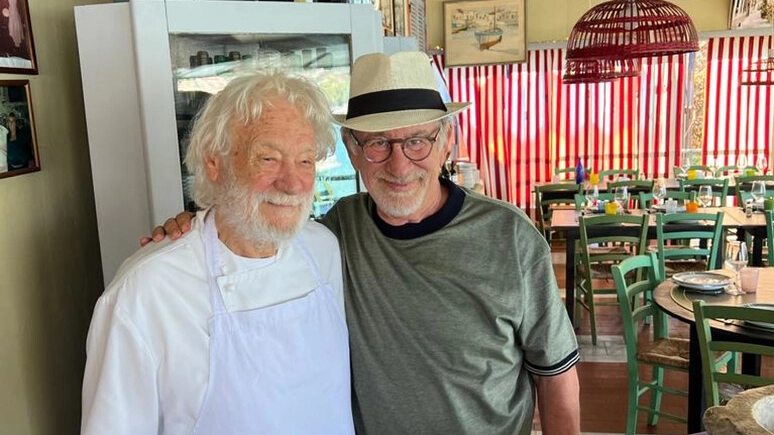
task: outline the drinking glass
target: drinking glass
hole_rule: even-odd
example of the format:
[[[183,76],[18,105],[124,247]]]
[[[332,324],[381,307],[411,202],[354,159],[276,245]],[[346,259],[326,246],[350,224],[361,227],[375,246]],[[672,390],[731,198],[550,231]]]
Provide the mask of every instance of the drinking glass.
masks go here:
[[[733,295],[740,295],[745,293],[739,284],[739,271],[747,265],[748,256],[746,244],[745,242],[737,241],[732,241],[727,243],[725,254],[725,263],[735,273],[735,277],[733,285],[729,285],[726,289],[726,293]]]
[[[598,186],[594,184],[588,183],[585,190],[586,208],[592,210],[597,207],[597,204],[599,196]]]
[[[666,195],[666,187],[663,179],[658,179],[653,186],[652,194],[654,199],[653,205],[661,205]]]
[[[760,202],[765,196],[766,192],[766,188],[763,181],[754,181],[751,186],[751,194],[753,198],[756,203]]]
[[[737,165],[740,171],[742,171],[742,174],[744,174],[744,171],[747,166],[747,156],[743,154],[739,155],[737,161]]]
[[[620,210],[625,211],[628,207],[629,198],[628,189],[626,186],[623,186],[615,188],[614,193],[614,200],[618,205]]]
[[[708,207],[712,205],[714,199],[712,189],[712,187],[708,185],[703,185],[699,187],[697,198],[703,207]]]
[[[759,156],[756,163],[756,167],[758,168],[761,175],[765,175],[767,171],[767,158],[763,155],[759,155]]]

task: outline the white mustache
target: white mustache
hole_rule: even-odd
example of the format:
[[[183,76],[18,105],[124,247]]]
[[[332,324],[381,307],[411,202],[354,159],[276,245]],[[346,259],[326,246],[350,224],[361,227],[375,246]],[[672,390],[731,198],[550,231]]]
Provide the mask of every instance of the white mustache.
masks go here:
[[[270,203],[275,205],[288,206],[297,206],[305,204],[309,195],[310,194],[302,195],[289,195],[277,193],[263,193],[255,195],[255,199],[260,202]]]

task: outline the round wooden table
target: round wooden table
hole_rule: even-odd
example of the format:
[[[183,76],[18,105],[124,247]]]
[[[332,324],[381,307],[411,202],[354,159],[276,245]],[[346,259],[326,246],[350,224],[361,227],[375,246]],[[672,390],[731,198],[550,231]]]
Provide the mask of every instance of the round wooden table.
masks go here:
[[[656,305],[669,315],[689,324],[690,328],[689,391],[688,402],[688,434],[703,431],[702,417],[706,407],[705,405],[700,352],[692,305],[693,300],[704,299],[708,305],[741,305],[751,303],[767,303],[774,304],[774,268],[760,268],[757,292],[734,296],[723,293],[716,295],[710,295],[688,292],[668,278],[654,290],[653,296]],[[714,335],[723,340],[757,343],[774,346],[774,331],[768,331],[736,324],[728,324],[712,321],[711,325]],[[760,374],[760,359],[742,356],[742,372],[750,374]],[[720,270],[716,271],[731,276],[731,272]]]

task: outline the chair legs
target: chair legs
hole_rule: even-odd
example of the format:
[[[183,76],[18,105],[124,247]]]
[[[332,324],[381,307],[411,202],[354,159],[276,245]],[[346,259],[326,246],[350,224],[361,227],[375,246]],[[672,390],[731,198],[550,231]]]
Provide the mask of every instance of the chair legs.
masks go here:
[[[638,376],[632,376],[631,373],[628,379],[628,394],[627,417],[626,429],[625,434],[628,435],[634,435],[636,430],[638,413],[639,381]]]
[[[583,286],[587,284],[585,280],[580,283],[577,289],[574,320],[574,327],[579,329],[581,320],[581,308],[585,308],[589,313],[589,318],[591,333],[592,344],[596,346],[597,342],[596,308],[592,291]]]
[[[661,387],[663,386],[664,378],[664,369],[655,365],[652,369],[652,379],[653,387],[650,391],[650,396],[651,402],[650,407],[653,411],[649,413],[648,420],[648,425],[653,426],[657,424],[661,407],[662,392]]]

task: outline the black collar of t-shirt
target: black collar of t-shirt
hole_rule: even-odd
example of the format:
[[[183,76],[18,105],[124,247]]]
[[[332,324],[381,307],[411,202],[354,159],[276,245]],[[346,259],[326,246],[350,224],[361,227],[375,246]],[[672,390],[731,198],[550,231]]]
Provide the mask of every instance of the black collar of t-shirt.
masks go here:
[[[374,222],[382,234],[390,238],[402,240],[412,239],[424,236],[432,233],[446,226],[460,211],[463,205],[465,196],[465,192],[451,181],[441,178],[440,180],[442,187],[447,189],[449,193],[448,199],[439,211],[417,223],[407,223],[402,225],[396,226],[391,225],[386,222],[377,214],[375,202],[371,198],[371,215]]]

